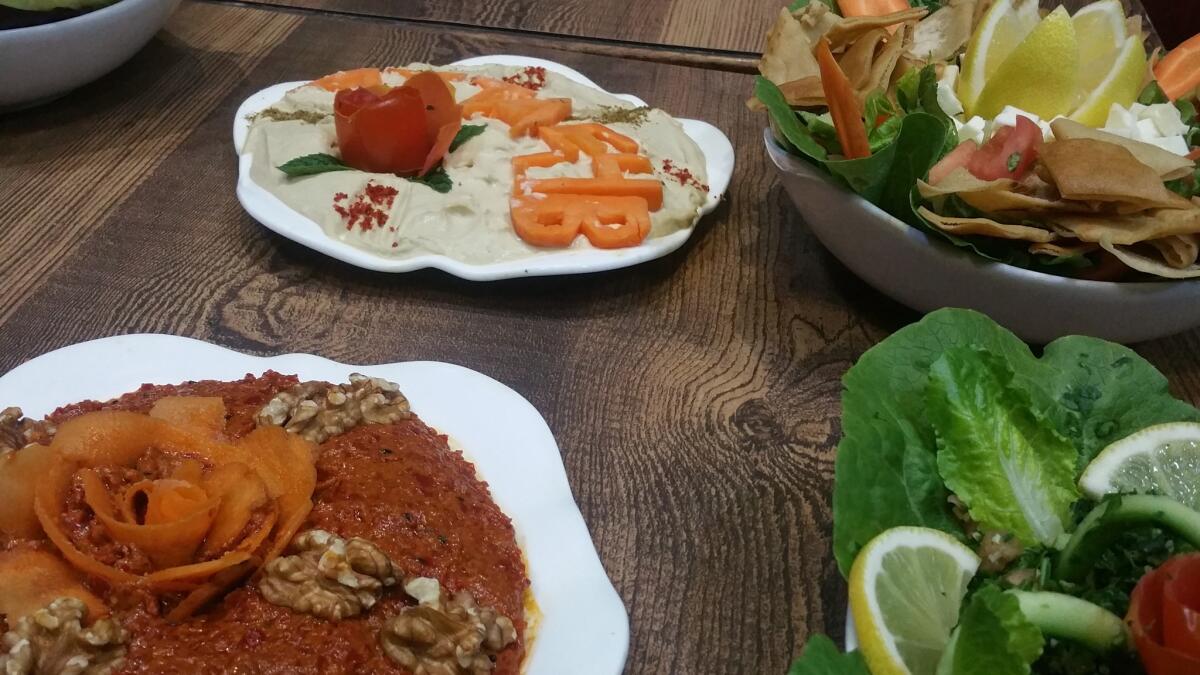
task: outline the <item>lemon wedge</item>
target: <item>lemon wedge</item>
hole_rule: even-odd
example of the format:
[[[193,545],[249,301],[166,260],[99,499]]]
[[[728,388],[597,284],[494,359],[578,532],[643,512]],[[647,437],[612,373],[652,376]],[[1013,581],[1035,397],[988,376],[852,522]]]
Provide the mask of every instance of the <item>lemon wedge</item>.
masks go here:
[[[884,531],[869,542],[856,557],[849,578],[850,605],[862,653],[873,675],[933,675],[957,623],[962,600],[980,562],[975,553],[946,533],[921,527],[898,527]]]
[[[1044,18],[989,77],[970,114],[992,119],[1007,106],[1013,106],[1047,119],[1067,114],[1075,109],[1079,93],[1079,51],[1072,19],[1064,7],[1060,6]]]
[[[1154,494],[1168,496],[1193,509],[1200,510],[1200,423],[1181,422],[1156,425],[1137,432],[1106,447],[1086,468],[1079,481],[1083,493],[1094,499],[1113,493],[1131,493]]]
[[[969,116],[988,79],[1038,24],[1040,20],[1037,0],[998,0],[989,9],[976,29],[969,42],[964,56],[956,93]]]
[[[1074,120],[1091,127],[1100,127],[1104,125],[1112,105],[1117,104],[1126,109],[1137,99],[1147,67],[1147,55],[1140,36],[1129,36],[1125,40],[1108,72],[1100,82],[1084,91],[1090,93],[1070,116]]]
[[[1084,92],[1090,92],[1107,78],[1128,36],[1124,10],[1119,0],[1099,0],[1080,9],[1072,17],[1080,53],[1080,84]]]

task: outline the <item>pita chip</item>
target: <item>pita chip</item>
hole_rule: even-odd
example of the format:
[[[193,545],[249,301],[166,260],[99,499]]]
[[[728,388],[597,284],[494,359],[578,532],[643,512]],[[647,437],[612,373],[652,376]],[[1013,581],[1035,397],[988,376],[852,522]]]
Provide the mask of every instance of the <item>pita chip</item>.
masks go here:
[[[1128,213],[1153,208],[1178,208],[1187,206],[1187,200],[1167,189],[1156,171],[1136,158],[1129,150],[1121,145],[1088,138],[1076,138],[1045,143],[1039,154],[1039,161],[1060,194],[1068,200],[1101,202],[1115,204],[1118,212]]]
[[[985,218],[965,218],[941,216],[925,207],[919,207],[918,213],[940,230],[957,236],[975,235],[1014,240],[1047,243],[1057,238],[1054,233],[1044,229],[1023,225],[1006,224]]]
[[[1091,128],[1077,122],[1064,118],[1059,118],[1049,123],[1057,141],[1079,139],[1091,139],[1119,145],[1130,151],[1138,161],[1149,166],[1157,173],[1161,180],[1174,180],[1191,174],[1195,167],[1195,162],[1154,145],[1121,137],[1114,134]]]

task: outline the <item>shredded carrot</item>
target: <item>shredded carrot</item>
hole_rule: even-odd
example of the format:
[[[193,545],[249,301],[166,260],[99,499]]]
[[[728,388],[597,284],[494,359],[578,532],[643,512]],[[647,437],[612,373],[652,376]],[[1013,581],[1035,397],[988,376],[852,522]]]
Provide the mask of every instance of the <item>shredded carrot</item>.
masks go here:
[[[838,7],[843,17],[883,16],[910,9],[910,4],[908,0],[838,0]]]
[[[381,72],[378,68],[358,68],[334,73],[315,80],[311,84],[333,92],[345,89],[349,89],[357,87],[368,88],[378,87],[382,85]]]
[[[1154,75],[1159,85],[1170,100],[1175,101],[1188,95],[1200,88],[1200,33],[1174,48],[1154,66]]]
[[[832,54],[828,40],[822,37],[814,51],[820,70],[822,86],[844,156],[851,160],[870,156],[869,144],[858,98],[851,84]]]

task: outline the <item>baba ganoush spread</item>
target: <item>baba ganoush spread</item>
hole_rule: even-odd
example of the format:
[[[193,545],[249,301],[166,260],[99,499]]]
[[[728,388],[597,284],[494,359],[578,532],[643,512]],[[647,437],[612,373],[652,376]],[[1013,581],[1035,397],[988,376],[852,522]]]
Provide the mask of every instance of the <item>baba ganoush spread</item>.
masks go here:
[[[435,253],[469,264],[483,264],[525,258],[559,250],[530,245],[515,233],[509,204],[514,191],[513,157],[552,151],[545,141],[532,135],[513,138],[507,122],[477,113],[463,119],[463,126],[486,125],[483,129],[447,153],[441,164],[451,184],[446,192],[398,175],[349,170],[290,177],[277,167],[291,160],[313,154],[339,155],[334,112],[335,93],[312,83],[293,89],[266,110],[254,116],[243,152],[252,155],[250,178],[292,208],[318,224],[328,236],[378,255],[399,259]],[[664,236],[692,226],[708,194],[704,154],[676,120],[662,110],[638,107],[609,94],[540,68],[493,66],[449,69],[414,63],[405,69],[383,69],[382,84],[393,87],[404,85],[406,74],[428,70],[461,73],[464,77],[446,78],[459,104],[481,92],[480,80],[506,80],[534,90],[537,99],[570,99],[572,116],[562,124],[597,123],[638,142],[637,153],[647,158],[654,174],[635,177],[657,179],[662,185],[662,207],[650,209],[648,238]],[[534,166],[526,171],[526,179],[585,178],[593,175],[592,157],[581,151],[576,162],[563,161],[547,167]],[[592,247],[587,238],[578,235],[568,247],[575,249]]]

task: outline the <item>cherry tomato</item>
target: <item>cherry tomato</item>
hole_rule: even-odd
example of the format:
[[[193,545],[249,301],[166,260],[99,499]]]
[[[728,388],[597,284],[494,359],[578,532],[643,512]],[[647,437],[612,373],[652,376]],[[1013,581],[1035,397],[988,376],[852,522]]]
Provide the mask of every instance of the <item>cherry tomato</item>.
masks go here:
[[[1200,672],[1200,553],[1175,557],[1143,577],[1133,591],[1130,608],[1126,618],[1145,669],[1149,675],[1192,675]]]
[[[993,135],[969,160],[966,167],[973,175],[982,180],[992,180],[1004,178],[1020,180],[1034,164],[1043,141],[1041,129],[1027,117],[1017,115],[1015,127],[1001,127]]]

